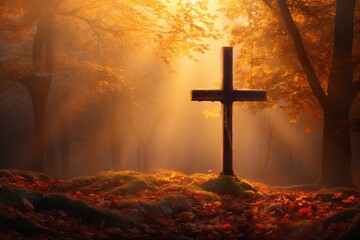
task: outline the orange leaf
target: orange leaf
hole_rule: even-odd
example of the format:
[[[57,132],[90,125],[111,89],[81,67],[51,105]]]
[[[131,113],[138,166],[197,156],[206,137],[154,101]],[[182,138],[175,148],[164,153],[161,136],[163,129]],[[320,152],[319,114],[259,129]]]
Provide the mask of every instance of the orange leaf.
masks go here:
[[[344,194],[340,192],[335,194],[334,195],[332,198],[333,199],[338,199],[342,197],[343,195]]]
[[[263,229],[267,228],[266,227],[266,225],[261,223],[257,223],[256,226],[256,228]]]
[[[229,223],[225,223],[225,224],[218,225],[219,228],[222,229],[226,229],[230,228],[231,225]]]
[[[309,215],[308,216],[312,215],[312,211],[311,206],[307,206],[309,207],[304,207],[299,209],[297,212],[298,215],[303,215],[301,216],[305,215]]]
[[[353,196],[355,195],[352,195],[350,196],[346,199],[342,200],[342,202],[347,203],[351,203],[355,200],[357,199]]]

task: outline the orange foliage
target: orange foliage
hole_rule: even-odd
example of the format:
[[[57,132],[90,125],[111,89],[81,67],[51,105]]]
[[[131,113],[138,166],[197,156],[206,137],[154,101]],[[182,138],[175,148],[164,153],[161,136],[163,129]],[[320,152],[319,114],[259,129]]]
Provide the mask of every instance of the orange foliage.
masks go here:
[[[115,112],[127,105],[136,101],[129,96],[140,96],[139,92],[146,90],[150,92],[150,84],[155,86],[158,79],[150,74],[144,74],[145,70],[150,68],[154,58],[159,58],[169,66],[172,59],[180,55],[192,58],[195,53],[207,51],[208,46],[207,39],[219,37],[219,33],[213,25],[215,16],[207,11],[209,4],[207,0],[198,0],[195,5],[185,1],[150,0],[146,1],[130,0],[126,1],[110,0],[2,0],[0,4],[0,47],[2,54],[0,58],[0,76],[2,80],[21,80],[31,67],[32,46],[37,21],[47,14],[54,14],[54,50],[55,68],[49,101],[61,97],[61,105],[54,111],[60,116],[78,116],[90,105],[99,111],[101,116],[107,116],[107,110]]]
[[[126,70],[127,74],[126,80],[130,82],[135,78],[131,76],[133,60],[137,56],[153,54],[161,58],[165,63],[169,64],[171,59],[182,54],[192,58],[194,53],[203,52],[208,48],[207,38],[217,38],[219,34],[213,25],[215,16],[207,12],[208,0],[201,0],[194,4],[184,1],[171,2],[164,0],[138,1],[133,0],[125,1],[110,0],[106,1],[99,0],[73,1],[67,0],[59,1],[13,0],[3,0],[0,6],[0,47],[5,50],[3,55],[0,59],[0,64],[7,64],[14,59],[30,63],[31,43],[37,21],[47,14],[55,15],[54,27],[55,31],[56,73],[60,79],[68,79],[73,77],[75,81],[92,78],[91,74],[86,74],[89,67],[94,71],[93,65],[104,67],[110,67],[113,73],[120,69]],[[111,82],[112,76],[107,79],[101,79]],[[73,74],[77,70],[80,74]],[[96,70],[102,72],[101,68]],[[12,44],[18,45],[11,47]]]
[[[311,121],[306,126],[312,128],[319,125],[322,119],[322,110],[317,100],[311,90],[303,70],[299,63],[293,41],[284,24],[276,1],[270,1],[222,0],[223,12],[234,22],[229,28],[232,44],[238,46],[239,52],[236,67],[237,85],[241,88],[260,88],[268,90],[268,99],[267,106],[271,106],[275,102],[292,116],[305,113],[311,116]],[[321,1],[309,0],[303,1],[287,0],[293,18],[299,30],[305,46],[307,54],[312,64],[321,85],[325,92],[327,91],[332,60],[333,36],[333,28],[336,4],[331,0]],[[355,46],[354,56],[358,55],[360,49]],[[256,104],[256,106],[265,107],[265,105]],[[354,30],[359,34],[359,27]]]

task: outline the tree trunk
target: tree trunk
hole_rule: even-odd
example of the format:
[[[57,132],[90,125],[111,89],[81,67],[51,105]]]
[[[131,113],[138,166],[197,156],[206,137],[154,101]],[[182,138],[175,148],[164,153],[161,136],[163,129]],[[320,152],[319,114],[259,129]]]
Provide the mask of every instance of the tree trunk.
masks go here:
[[[354,187],[351,175],[351,148],[348,124],[350,107],[355,97],[352,90],[353,75],[352,60],[353,35],[354,27],[354,22],[355,0],[337,0],[335,23],[334,40],[333,59],[328,89],[328,100],[327,105],[324,110],[323,150],[323,156],[321,177],[319,181],[322,185],[334,187],[342,186],[345,187]]]
[[[71,116],[71,112],[68,109],[68,105],[71,100],[70,99],[70,94],[71,90],[69,86],[65,86],[64,91],[60,96],[62,100],[62,105],[65,105],[64,106],[60,112],[58,118],[60,121],[58,125],[58,134],[60,143],[61,169],[61,176],[64,177],[69,177],[72,175],[71,162],[70,160],[71,156],[70,140],[70,136],[72,125],[73,124],[70,124],[69,116]]]
[[[122,141],[119,127],[115,126],[117,125],[115,124],[111,134],[110,138],[110,144],[111,152],[112,162],[114,169],[119,170],[121,169],[122,153],[122,147],[121,149],[122,142],[120,141]]]
[[[322,152],[323,156],[321,168],[321,175],[319,181],[320,184],[327,187],[354,187],[351,175],[351,149],[348,129],[346,125],[349,113],[349,106],[343,106],[336,109],[328,109],[324,114],[323,144]]]
[[[264,180],[266,171],[268,170],[268,165],[270,160],[270,156],[272,145],[271,147],[273,140],[273,131],[275,126],[274,125],[274,121],[272,118],[271,112],[269,111],[270,112],[269,117],[269,134],[267,140],[266,150],[265,159],[264,166],[263,164],[261,175],[261,179]]]
[[[60,139],[61,159],[61,176],[64,177],[70,177],[72,171],[70,161],[70,146],[69,139],[68,124],[66,124],[60,137],[62,139]]]
[[[46,101],[48,93],[51,80],[51,76],[43,78],[33,77],[31,82],[25,85],[27,88],[31,97],[33,105],[34,122],[35,140],[35,144],[33,154],[33,170],[43,172],[45,163],[46,155],[46,126],[45,115]]]
[[[123,142],[122,135],[123,133],[121,124],[123,123],[122,119],[120,117],[120,110],[118,106],[121,102],[122,100],[120,96],[119,98],[118,92],[115,92],[111,98],[111,101],[109,105],[110,109],[109,110],[110,136],[110,144],[111,154],[112,164],[114,169],[119,170],[121,169],[122,157],[123,150],[122,147],[122,140]],[[124,118],[124,116],[121,117]]]
[[[39,20],[33,46],[33,63],[35,70],[31,77],[30,77],[20,82],[27,88],[32,100],[33,105],[35,140],[35,144],[33,154],[33,170],[43,172],[46,158],[46,126],[45,118],[46,102],[52,78],[53,66],[53,41],[52,37],[53,29],[53,15],[46,15],[43,19]],[[41,58],[44,47],[46,51],[45,68],[47,74],[41,71]]]
[[[333,53],[332,66],[329,81],[327,97],[323,92],[318,79],[310,62],[307,55],[299,32],[291,16],[286,0],[278,0],[279,6],[286,25],[294,41],[299,60],[308,78],[309,83],[323,110],[324,116],[324,120],[321,175],[319,182],[321,185],[331,187],[353,187],[354,185],[351,176],[351,149],[348,125],[350,107],[358,91],[353,83],[352,51],[353,45],[354,17],[356,0],[336,0],[336,9]]]

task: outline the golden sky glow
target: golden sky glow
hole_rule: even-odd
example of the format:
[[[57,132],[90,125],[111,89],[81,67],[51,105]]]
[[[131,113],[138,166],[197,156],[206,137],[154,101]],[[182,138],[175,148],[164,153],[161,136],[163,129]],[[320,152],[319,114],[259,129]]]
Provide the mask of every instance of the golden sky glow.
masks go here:
[[[200,0],[189,0],[190,3],[195,4]]]

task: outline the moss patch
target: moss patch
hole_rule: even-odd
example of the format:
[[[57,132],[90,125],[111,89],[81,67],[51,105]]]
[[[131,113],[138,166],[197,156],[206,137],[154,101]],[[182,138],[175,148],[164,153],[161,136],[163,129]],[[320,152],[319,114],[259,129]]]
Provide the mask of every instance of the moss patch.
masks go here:
[[[0,207],[6,208],[7,207],[18,207],[22,209],[30,208],[25,204],[29,204],[33,205],[35,211],[44,210],[61,210],[67,213],[68,215],[81,218],[84,223],[95,224],[102,224],[104,223],[108,226],[118,227],[125,230],[133,226],[133,222],[130,217],[126,217],[122,215],[93,207],[81,201],[75,200],[62,194],[51,193],[47,194],[31,190],[19,188],[8,185],[2,185],[0,191]],[[29,225],[26,219],[20,219],[19,221],[27,226]],[[5,216],[3,211],[2,219],[8,223],[9,219]],[[38,226],[34,223],[33,227]]]
[[[229,176],[221,175],[221,176],[208,180],[199,184],[198,186],[203,189],[207,191],[215,193],[220,195],[224,195],[226,194],[238,197],[240,196],[249,195],[253,195],[258,192],[257,191],[249,182],[241,180],[234,176]]]
[[[28,182],[32,183],[38,180],[43,181],[47,181],[53,178],[51,178],[51,177],[42,173],[37,172],[33,171],[19,170],[15,170],[3,169],[5,170],[0,170],[0,178],[7,177],[11,177],[18,176],[22,178]]]
[[[115,188],[108,192],[111,194],[120,195],[129,194],[133,194],[144,190],[151,189],[151,186],[148,185],[148,183],[142,180],[137,180],[130,182]]]

